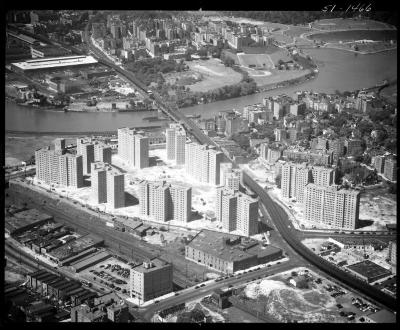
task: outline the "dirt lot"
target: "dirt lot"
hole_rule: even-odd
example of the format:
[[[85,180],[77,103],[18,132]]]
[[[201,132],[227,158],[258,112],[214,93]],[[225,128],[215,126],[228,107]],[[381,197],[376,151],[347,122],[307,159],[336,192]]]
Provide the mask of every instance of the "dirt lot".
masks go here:
[[[258,283],[251,283],[239,294],[247,303],[251,307],[262,312],[266,311],[267,314],[283,322],[288,322],[292,321],[301,322],[311,322],[354,323],[358,317],[371,313],[371,310],[361,311],[352,304],[352,298],[357,296],[356,295],[335,285],[334,283],[319,276],[307,270],[308,282],[308,288],[300,289],[287,284],[287,280],[290,276],[294,277],[306,270],[303,268],[298,268],[269,278]],[[355,313],[354,318],[343,316],[339,314],[342,312],[347,313],[351,312]],[[343,292],[334,298],[336,292]],[[316,282],[319,277],[320,283]],[[293,270],[297,273],[294,276]]]
[[[228,67],[226,67],[222,64],[220,60],[212,58],[208,60],[198,60],[185,62],[189,67],[191,71],[196,72],[202,74],[203,80],[192,85],[189,85],[190,90],[194,92],[204,92],[225,86],[226,85],[230,85],[241,82],[242,75],[239,73]]]

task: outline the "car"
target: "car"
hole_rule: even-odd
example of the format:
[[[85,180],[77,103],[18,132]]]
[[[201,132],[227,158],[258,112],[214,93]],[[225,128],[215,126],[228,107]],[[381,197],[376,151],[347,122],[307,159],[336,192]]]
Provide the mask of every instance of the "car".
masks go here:
[[[195,289],[198,289],[199,287],[200,286],[195,286]]]
[[[173,295],[178,296],[180,294],[177,292]]]
[[[206,285],[204,283],[200,285],[200,287],[204,287]]]
[[[155,304],[158,304],[159,302],[159,300],[154,301]]]

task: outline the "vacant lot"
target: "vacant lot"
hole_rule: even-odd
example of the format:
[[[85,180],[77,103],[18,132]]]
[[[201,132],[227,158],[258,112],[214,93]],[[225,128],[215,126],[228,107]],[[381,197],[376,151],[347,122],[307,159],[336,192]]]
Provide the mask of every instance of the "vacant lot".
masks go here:
[[[204,92],[225,86],[226,85],[232,85],[240,82],[242,78],[242,75],[231,68],[225,66],[221,61],[217,59],[212,58],[208,60],[202,60],[190,61],[186,62],[192,72],[201,73],[203,80],[194,84],[189,86],[190,90],[194,92]]]
[[[291,26],[289,30],[285,31],[284,30],[284,34],[289,36],[292,37],[299,37],[301,34],[314,31],[314,30],[307,27],[293,26]]]

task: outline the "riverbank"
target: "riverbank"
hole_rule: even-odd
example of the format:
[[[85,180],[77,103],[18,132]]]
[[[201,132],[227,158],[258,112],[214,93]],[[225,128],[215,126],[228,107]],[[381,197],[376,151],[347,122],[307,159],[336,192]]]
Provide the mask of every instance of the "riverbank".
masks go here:
[[[346,51],[354,53],[361,55],[368,55],[380,53],[390,51],[397,50],[397,46],[385,49],[378,50],[372,51],[359,51],[352,49],[345,48],[337,46],[331,45],[325,45],[320,48],[333,49],[334,49]]]

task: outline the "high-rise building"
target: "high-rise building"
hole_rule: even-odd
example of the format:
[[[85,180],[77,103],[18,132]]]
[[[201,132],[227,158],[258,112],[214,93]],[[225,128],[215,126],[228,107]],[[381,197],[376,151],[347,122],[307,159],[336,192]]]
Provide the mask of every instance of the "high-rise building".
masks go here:
[[[222,182],[225,187],[232,190],[237,191],[239,190],[241,175],[241,170],[239,169],[231,169],[228,171],[224,172],[223,178]]]
[[[388,256],[389,262],[392,267],[392,273],[395,274],[397,273],[396,269],[397,263],[397,242],[395,241],[390,241],[389,243],[389,247]]]
[[[170,186],[170,192],[172,205],[170,205],[170,210],[172,207],[172,219],[182,222],[186,222],[190,221],[191,217],[192,195],[192,188],[187,186],[174,184]]]
[[[184,130],[182,126],[178,124],[170,124],[170,128],[166,129],[166,138],[167,160],[174,160],[177,165],[185,164],[185,155],[186,135]]]
[[[92,145],[91,141],[78,138],[77,141],[77,155],[82,155],[83,165],[83,174],[86,175],[91,173],[91,163],[95,161],[94,143]]]
[[[106,168],[104,163],[100,162],[95,162],[91,164],[91,184],[92,196],[95,202],[98,204],[107,202],[107,173]]]
[[[185,149],[185,167],[186,173],[192,176],[198,181],[215,185],[220,185],[220,165],[223,159],[223,153],[218,151],[213,147],[208,146],[204,146],[196,143],[191,142],[186,144]]]
[[[148,167],[149,165],[148,155],[149,151],[149,142],[148,138],[140,134],[137,134],[135,129],[125,128],[118,128],[118,155],[130,165],[136,168],[141,168]]]
[[[66,154],[65,149],[59,150],[51,150],[49,146],[44,148],[40,149],[35,152],[36,168],[36,177],[48,184],[57,184],[79,188],[83,186],[82,157],[79,155]]]
[[[134,166],[141,169],[149,166],[149,138],[139,134],[135,136],[135,144],[134,148],[135,152],[135,164]]]
[[[97,161],[106,163],[111,164],[112,162],[112,151],[111,147],[101,143],[96,143],[94,146],[94,160]]]
[[[384,168],[384,175],[388,180],[393,181],[397,181],[397,158],[393,157],[388,157],[390,158],[385,159]]]
[[[177,165],[181,165],[185,164],[185,153],[186,139],[186,135],[184,131],[178,131],[175,136],[175,161]]]
[[[59,166],[60,180],[60,184],[66,186],[71,186],[77,188],[83,187],[83,166],[82,155],[65,154],[60,156],[59,157]]]
[[[107,182],[107,204],[113,208],[119,208],[125,206],[125,185],[124,174],[115,169],[108,165],[107,170],[107,176],[106,174]]]
[[[239,230],[243,236],[248,236],[256,234],[258,230],[258,200],[254,199],[249,196],[227,188],[222,187],[217,189],[216,196],[216,217],[217,221],[222,223],[223,230],[230,232],[235,230]]]
[[[250,196],[243,194],[239,194],[238,199],[237,214],[238,212],[237,221],[237,229],[245,236],[249,236],[254,235],[258,233],[258,200],[250,197]]]
[[[328,225],[334,228],[355,230],[357,226],[359,217],[359,208],[360,200],[359,191],[353,190],[339,189],[339,186],[335,185],[324,187],[311,183],[306,186],[304,201],[304,219],[307,221]]]
[[[59,157],[64,153],[64,150],[51,150],[49,146],[35,151],[36,173],[36,177],[41,180],[48,184],[61,184],[59,162],[60,164]]]
[[[146,261],[141,264],[136,266],[130,270],[130,292],[131,298],[137,298],[140,302],[144,302],[166,294],[173,290],[173,273],[172,264],[166,262],[160,259],[156,258],[150,261]]]
[[[191,218],[191,213],[192,191],[190,187],[183,185],[173,184],[175,185],[168,184],[164,181],[158,182],[151,182],[144,180],[140,182],[139,202],[140,214],[146,216],[148,216],[158,221],[163,222],[170,220],[175,220],[183,222],[188,222]]]
[[[346,148],[346,155],[349,156],[358,156],[362,154],[363,152],[363,141],[360,139],[347,139],[345,140],[344,141],[344,145]]]
[[[62,138],[57,138],[57,140],[56,138],[54,142],[55,148],[55,150],[61,150],[61,151],[65,149],[66,147],[66,140]]]
[[[316,185],[325,186],[329,186],[334,184],[335,183],[336,175],[336,169],[328,167],[320,166],[313,166],[312,169],[312,177],[313,181]]]
[[[376,155],[378,156],[373,157],[371,161],[371,165],[376,169],[378,173],[384,173],[385,160],[385,156],[381,155]]]
[[[282,197],[287,198],[296,198],[301,204],[303,201],[304,193],[304,189],[306,185],[312,181],[312,173],[310,168],[304,163],[299,164],[288,162],[282,166],[281,183],[281,187]]]
[[[166,131],[166,141],[167,159],[170,160],[174,160],[175,158],[175,139],[176,131],[178,131],[174,128],[167,128]]]

